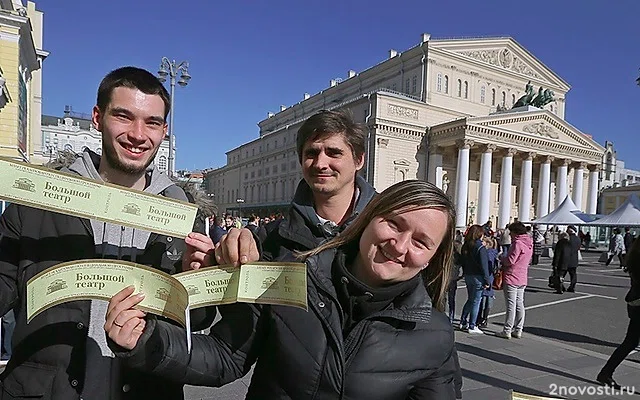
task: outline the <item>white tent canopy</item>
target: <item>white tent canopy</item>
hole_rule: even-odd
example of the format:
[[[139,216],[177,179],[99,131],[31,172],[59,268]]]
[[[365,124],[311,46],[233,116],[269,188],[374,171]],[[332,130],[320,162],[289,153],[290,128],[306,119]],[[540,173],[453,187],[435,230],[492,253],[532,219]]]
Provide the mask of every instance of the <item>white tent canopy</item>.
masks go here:
[[[542,217],[531,222],[536,224],[553,225],[584,225],[585,223],[582,219],[575,215],[574,212],[581,212],[568,195],[563,202],[552,212]]]
[[[619,206],[616,210],[600,219],[590,223],[590,225],[599,226],[613,226],[636,227],[640,226],[640,200],[634,193],[627,198],[623,204]]]

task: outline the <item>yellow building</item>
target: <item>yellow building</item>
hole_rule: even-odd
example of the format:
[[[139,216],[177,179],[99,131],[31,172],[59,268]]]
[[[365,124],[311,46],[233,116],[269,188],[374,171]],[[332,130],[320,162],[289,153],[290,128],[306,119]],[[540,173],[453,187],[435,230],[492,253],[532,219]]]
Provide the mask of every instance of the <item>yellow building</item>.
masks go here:
[[[48,53],[42,50],[42,27],[43,13],[37,10],[33,1],[24,6],[21,0],[0,0],[0,86],[0,154],[17,160],[30,161],[34,146],[33,141],[40,141],[41,95],[41,66]]]
[[[609,188],[602,190],[600,197],[600,207],[599,212],[602,214],[610,214],[626,201],[628,197],[634,194],[640,197],[640,184],[636,184],[632,185],[626,185]]]

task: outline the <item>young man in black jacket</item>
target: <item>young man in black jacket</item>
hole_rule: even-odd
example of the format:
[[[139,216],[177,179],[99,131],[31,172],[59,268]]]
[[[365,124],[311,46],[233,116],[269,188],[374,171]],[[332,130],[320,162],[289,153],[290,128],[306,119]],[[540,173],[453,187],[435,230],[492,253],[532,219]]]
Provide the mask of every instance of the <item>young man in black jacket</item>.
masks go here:
[[[216,246],[216,260],[210,260],[211,242],[205,237],[192,233],[186,242],[197,250],[191,253],[191,268],[198,268],[203,265],[243,263],[258,259],[258,247],[262,259],[267,261],[276,260],[294,251],[306,251],[314,248],[323,241],[334,236],[346,227],[375,195],[375,189],[357,174],[364,164],[366,135],[363,125],[354,122],[350,115],[343,111],[320,111],[305,121],[299,129],[296,142],[297,151],[304,179],[300,181],[290,207],[284,218],[273,221],[259,230],[257,243],[250,229],[232,229]]]
[[[167,273],[180,272],[185,244],[183,240],[119,225],[81,218],[15,204],[11,204],[0,218],[0,316],[13,308],[16,318],[12,357],[0,378],[0,399],[39,398],[58,400],[89,399],[93,400],[130,399],[183,399],[182,385],[124,369],[107,345],[103,329],[107,303],[103,301],[73,301],[49,308],[26,323],[26,285],[28,280],[43,270],[59,263],[94,258],[121,259],[152,266]],[[92,116],[93,126],[102,133],[102,156],[87,149],[61,171],[95,180],[186,201],[185,192],[152,164],[167,131],[166,117],[170,107],[169,94],[157,78],[147,71],[132,66],[111,71],[101,82]],[[210,322],[201,311],[191,315],[196,330]]]

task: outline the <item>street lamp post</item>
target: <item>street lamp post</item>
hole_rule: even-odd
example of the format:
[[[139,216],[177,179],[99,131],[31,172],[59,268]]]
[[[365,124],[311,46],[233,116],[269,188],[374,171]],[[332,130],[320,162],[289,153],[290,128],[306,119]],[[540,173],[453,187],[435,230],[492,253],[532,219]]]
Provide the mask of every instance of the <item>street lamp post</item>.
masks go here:
[[[174,148],[173,129],[174,125],[173,121],[174,111],[174,94],[176,81],[176,77],[180,72],[180,80],[177,82],[180,86],[185,87],[191,78],[188,72],[189,63],[185,61],[178,63],[174,60],[170,60],[166,57],[163,57],[161,61],[160,67],[158,72],[159,80],[164,83],[169,75],[170,81],[170,110],[169,133],[169,146],[168,169],[168,175],[173,177],[174,161]]]

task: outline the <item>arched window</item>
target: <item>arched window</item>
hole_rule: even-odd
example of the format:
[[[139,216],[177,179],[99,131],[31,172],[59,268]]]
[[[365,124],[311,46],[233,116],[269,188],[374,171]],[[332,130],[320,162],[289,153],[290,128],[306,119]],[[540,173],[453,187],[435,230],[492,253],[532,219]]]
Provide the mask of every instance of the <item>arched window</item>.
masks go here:
[[[406,79],[405,86],[405,93],[409,93],[410,87],[410,79]]]
[[[462,93],[462,82],[459,78],[457,81],[457,96],[460,97],[461,97]]]
[[[447,75],[445,75],[444,78],[444,93],[447,94],[448,94],[449,84],[449,79]]]
[[[480,93],[480,102],[484,104],[485,102],[486,89],[485,86],[481,86]]]
[[[494,89],[492,89],[492,106],[495,106],[496,104],[496,90]]]
[[[515,94],[512,94],[512,105],[511,103],[512,107],[514,105],[516,101],[516,97]]]
[[[502,103],[501,101],[502,106],[505,106],[506,104],[506,92],[503,91],[502,94]]]
[[[469,86],[467,81],[465,81],[464,84],[464,98],[467,99],[468,99]]]
[[[442,92],[442,76],[439,72],[437,75],[437,92]]]
[[[167,157],[163,155],[161,157],[160,155],[158,162],[158,166],[159,170],[164,172],[165,171],[167,170]]]
[[[64,151],[68,151],[72,152],[73,150],[73,146],[70,144],[68,143],[64,145]]]

